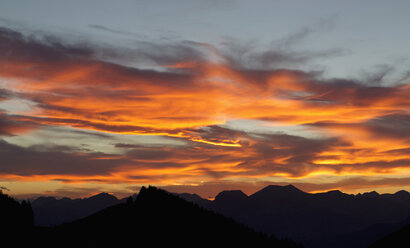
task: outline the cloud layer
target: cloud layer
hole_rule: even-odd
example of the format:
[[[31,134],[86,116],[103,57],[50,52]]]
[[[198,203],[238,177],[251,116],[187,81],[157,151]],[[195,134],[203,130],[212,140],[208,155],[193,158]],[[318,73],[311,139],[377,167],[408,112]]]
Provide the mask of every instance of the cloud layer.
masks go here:
[[[351,79],[324,79],[320,73],[282,67],[294,63],[305,63],[311,59],[335,55],[338,51],[297,54],[274,50],[254,52],[230,43],[223,48],[204,43],[185,41],[169,44],[137,42],[136,48],[113,48],[84,43],[73,44],[52,36],[29,35],[5,28],[0,28],[0,77],[4,79],[0,93],[0,103],[12,99],[29,101],[33,107],[29,110],[19,112],[4,106],[0,113],[0,136],[28,135],[33,130],[55,126],[68,126],[78,129],[117,134],[138,135],[158,135],[185,142],[183,146],[178,145],[151,146],[138,143],[112,143],[113,149],[123,150],[122,154],[87,152],[67,147],[30,146],[22,147],[3,140],[0,144],[1,161],[0,176],[6,180],[58,180],[66,182],[132,183],[136,184],[151,183],[169,185],[220,180],[265,179],[272,177],[303,178],[319,174],[344,175],[401,174],[408,171],[410,164],[410,86],[408,82],[387,86]],[[256,128],[253,132],[231,127],[226,124],[241,120],[255,120],[272,126],[269,132]],[[275,132],[275,125],[305,128],[307,136]],[[150,68],[138,66],[145,63]]]

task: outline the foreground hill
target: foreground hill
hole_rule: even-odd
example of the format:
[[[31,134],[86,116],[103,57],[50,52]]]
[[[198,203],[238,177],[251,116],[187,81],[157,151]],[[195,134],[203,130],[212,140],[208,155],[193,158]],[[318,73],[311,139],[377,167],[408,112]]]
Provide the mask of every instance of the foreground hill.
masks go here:
[[[199,207],[165,191],[152,187],[147,188],[143,187],[135,201],[113,206],[80,220],[49,229],[43,229],[38,235],[37,242],[41,243],[42,247],[54,247],[57,243],[59,247],[102,247],[139,246],[158,247],[163,245],[185,247],[225,245],[230,247],[247,245],[251,247],[297,247],[291,242],[269,238],[264,235],[239,224],[232,220]]]
[[[392,248],[390,247],[399,248],[406,248],[410,247],[410,224],[408,224],[403,227],[393,232],[378,240],[369,247],[370,248]]]

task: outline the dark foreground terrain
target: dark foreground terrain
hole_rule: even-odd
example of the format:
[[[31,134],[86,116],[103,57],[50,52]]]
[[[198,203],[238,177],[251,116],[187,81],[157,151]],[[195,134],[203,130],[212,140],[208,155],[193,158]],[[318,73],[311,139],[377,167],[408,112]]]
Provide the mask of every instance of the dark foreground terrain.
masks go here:
[[[7,222],[2,222],[2,232],[3,240],[11,243],[11,247],[24,247],[28,245],[38,247],[137,247],[141,246],[150,247],[168,246],[187,247],[224,245],[230,247],[238,246],[261,247],[298,247],[294,242],[277,239],[273,236],[269,237],[250,229],[243,225],[237,223],[233,220],[199,207],[165,191],[152,187],[147,188],[143,187],[135,200],[130,198],[124,203],[109,207],[90,216],[79,220],[54,227],[35,227],[33,223],[31,207],[28,203],[19,203],[11,198],[4,195],[0,204],[2,216],[8,216]],[[26,217],[20,217],[24,213]]]
[[[88,198],[80,199],[41,197],[30,202],[26,201],[19,202],[4,194],[0,194],[1,235],[14,247],[34,246],[43,247],[101,247],[138,246],[143,243],[151,246],[168,245],[186,246],[215,245],[262,247],[299,247],[293,240],[307,248],[342,247],[357,248],[410,247],[410,194],[404,190],[393,194],[379,194],[375,192],[355,195],[350,195],[337,191],[314,194],[304,192],[291,185],[286,186],[269,186],[249,196],[240,191],[222,191],[212,202],[193,194],[172,194],[154,187],[142,188],[139,194],[122,199],[103,193]]]

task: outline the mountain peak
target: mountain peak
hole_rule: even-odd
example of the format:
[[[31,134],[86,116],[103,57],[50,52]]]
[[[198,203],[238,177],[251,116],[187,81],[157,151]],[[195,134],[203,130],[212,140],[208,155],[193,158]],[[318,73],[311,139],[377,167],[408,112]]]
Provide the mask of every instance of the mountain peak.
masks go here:
[[[270,185],[266,187],[259,191],[271,191],[288,192],[301,192],[306,193],[300,190],[296,187],[291,184],[288,185],[283,185],[285,186],[277,185]]]
[[[331,199],[335,200],[338,199],[344,199],[349,198],[352,196],[350,195],[345,193],[339,190],[330,190],[330,191],[318,193],[316,193],[313,195],[320,197],[324,197],[330,200]]]
[[[408,198],[410,194],[409,192],[404,190],[400,190],[393,194],[394,196],[394,197],[402,199],[403,198]]]
[[[170,193],[162,189],[149,185],[148,187],[142,186],[138,195],[137,196],[137,200],[139,201],[143,199],[151,199],[156,197],[160,197],[169,195]]]
[[[101,193],[100,193],[96,195],[90,197],[85,200],[115,200],[113,201],[119,200],[116,197],[108,193],[103,192]]]
[[[270,185],[264,188],[276,188],[291,189],[297,189],[297,187],[293,186],[295,185],[289,184],[287,185]]]
[[[32,203],[33,206],[38,206],[45,205],[57,202],[57,199],[54,197],[48,197],[42,196],[40,197],[39,197],[33,200]]]
[[[337,196],[342,196],[347,195],[339,190],[331,190],[324,193],[324,194],[328,195]]]
[[[408,196],[410,193],[408,191],[404,190],[399,190],[401,191],[398,191],[394,194],[397,195],[401,195]]]
[[[248,198],[248,196],[240,190],[231,190],[227,191],[223,191],[221,192],[216,196],[214,201],[216,202],[227,201],[240,201],[244,200]]]
[[[339,190],[331,190],[329,191],[328,192],[328,193],[339,194],[345,194]]]
[[[277,185],[270,185],[257,192],[252,195],[252,197],[259,196],[265,197],[274,196],[280,196],[291,197],[309,194],[305,192],[290,184],[288,185],[283,186]]]
[[[370,191],[372,192],[367,192],[363,193],[363,196],[366,197],[377,197],[381,195],[379,193],[375,191]]]

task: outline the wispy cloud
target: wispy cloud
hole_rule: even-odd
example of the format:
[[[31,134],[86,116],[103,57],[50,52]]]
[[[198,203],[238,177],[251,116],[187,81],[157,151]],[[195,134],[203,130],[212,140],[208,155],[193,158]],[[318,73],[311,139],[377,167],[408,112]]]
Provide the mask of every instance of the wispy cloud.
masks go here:
[[[90,28],[91,28],[107,32],[111,32],[111,33],[123,35],[136,37],[138,38],[142,38],[143,36],[138,34],[122,30],[111,28],[101,25],[93,24],[88,26]]]

